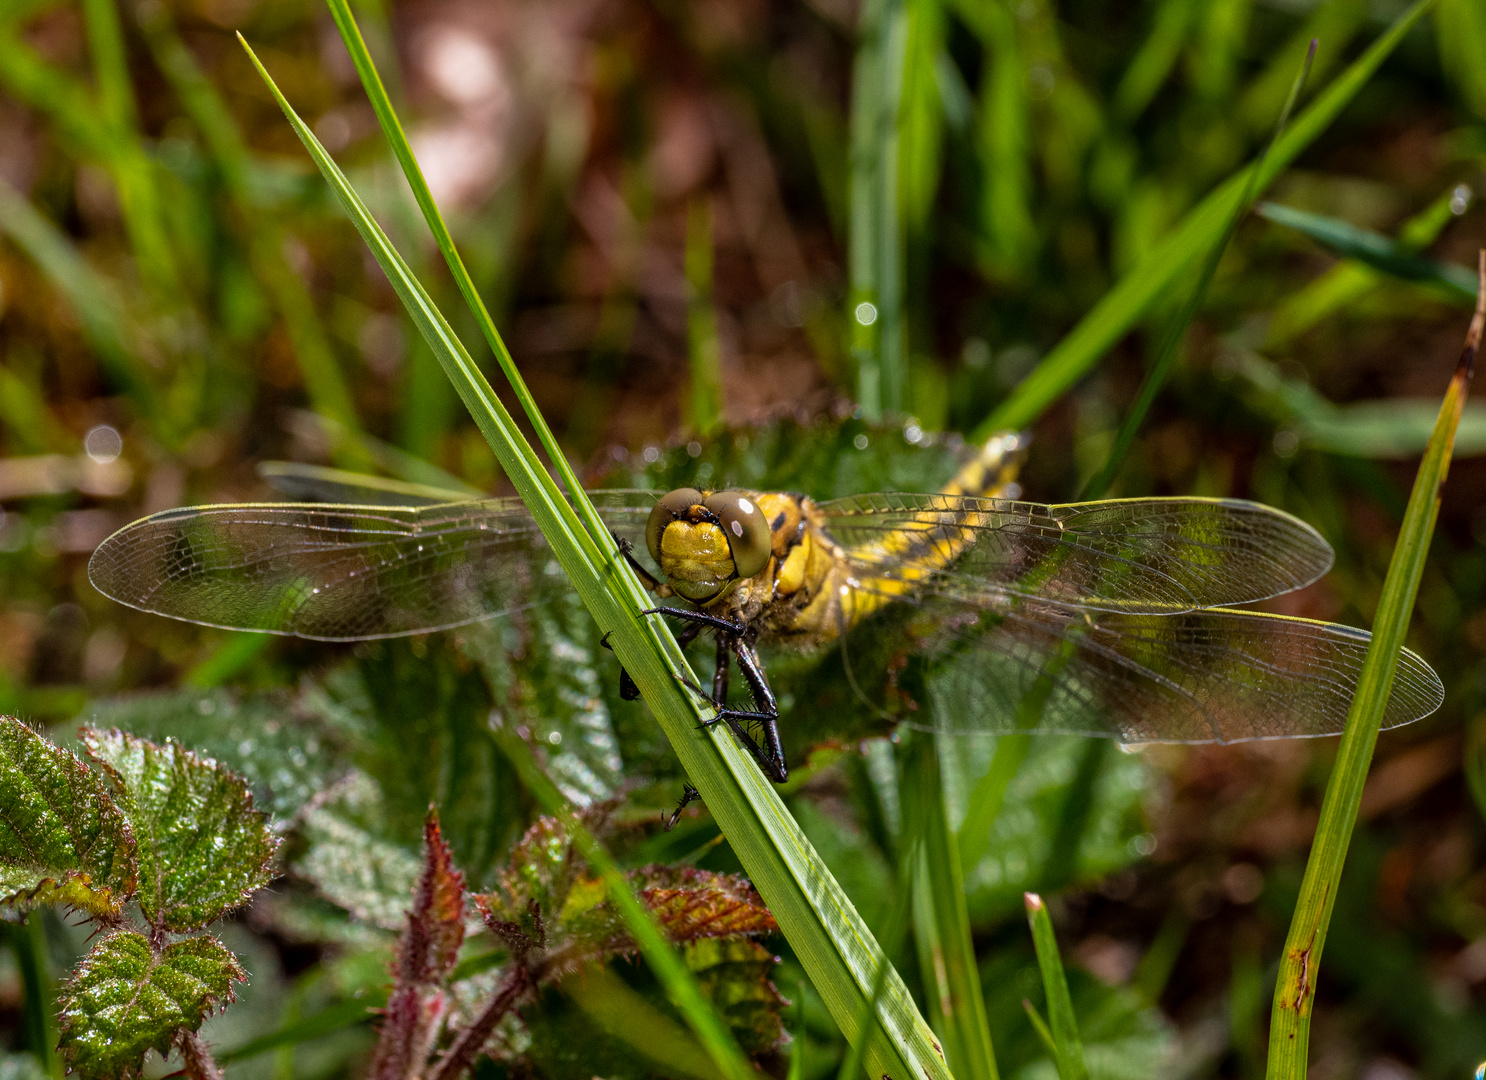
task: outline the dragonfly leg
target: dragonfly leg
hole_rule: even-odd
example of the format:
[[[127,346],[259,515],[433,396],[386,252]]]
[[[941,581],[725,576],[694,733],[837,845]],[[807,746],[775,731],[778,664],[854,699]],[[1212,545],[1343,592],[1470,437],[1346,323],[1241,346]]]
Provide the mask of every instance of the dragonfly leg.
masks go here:
[[[662,582],[632,555],[633,545],[630,541],[610,532],[622,556],[647,590],[662,596],[672,595],[670,588]]]
[[[741,635],[746,628],[741,623],[690,609],[671,607],[660,607],[641,611],[642,615],[660,614],[672,616],[695,625],[713,628],[735,637]]]
[[[700,795],[697,789],[689,783],[685,783],[680,801],[673,812],[664,821],[664,829],[667,833],[674,828],[685,809],[691,802],[700,800]]]
[[[626,669],[621,666],[620,679],[620,695],[622,700],[629,701],[638,700],[641,696],[640,690]],[[698,636],[702,628],[698,623],[685,627],[677,636],[677,641],[679,646],[684,649]],[[609,642],[612,631],[606,632],[600,642],[603,647],[612,651],[612,647]]]
[[[726,690],[726,667],[730,659],[728,653],[735,657],[748,684],[756,706],[754,710],[730,709],[722,697],[712,698],[717,714],[703,725],[708,726],[720,722],[725,723],[759,765],[763,772],[775,783],[785,783],[788,777],[788,769],[778,732],[778,706],[754,650],[740,639],[729,637],[719,639],[718,669],[724,672],[720,685]],[[758,725],[762,732],[762,745],[748,729],[748,725]],[[714,676],[714,689],[718,689],[718,679]]]
[[[716,659],[712,692],[712,698],[719,708],[725,708],[728,694],[731,653],[728,638],[720,635],[717,640]]]

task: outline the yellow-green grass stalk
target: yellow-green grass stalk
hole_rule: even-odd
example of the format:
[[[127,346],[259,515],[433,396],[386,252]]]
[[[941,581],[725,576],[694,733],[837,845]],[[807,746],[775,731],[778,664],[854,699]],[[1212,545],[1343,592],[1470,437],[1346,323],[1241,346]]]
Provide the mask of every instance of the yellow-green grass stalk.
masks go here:
[[[871,1073],[944,1080],[949,1074],[931,1034],[896,973],[892,973],[867,1025],[861,1022],[882,954],[870,932],[766,779],[721,725],[702,727],[711,707],[684,688],[695,681],[663,620],[639,615],[651,602],[576,480],[569,481],[570,505],[444,318],[327,153],[253,57],[258,70],[402,300],[414,322],[447,373],[580,596],[644,696],[681,761],[849,1042],[867,1042],[866,1058]],[[397,152],[413,159],[383,94],[384,128]],[[531,401],[513,363],[504,364],[518,397]],[[558,450],[552,459],[567,481],[572,472]],[[543,424],[537,430],[552,453],[558,449]],[[373,75],[368,56],[358,61]],[[494,324],[481,327],[490,339]],[[472,304],[478,318],[484,305]]]
[[[1325,795],[1315,837],[1283,953],[1272,1006],[1267,1080],[1304,1080],[1311,1015],[1324,945],[1380,724],[1392,688],[1398,656],[1408,628],[1438,512],[1439,503],[1486,318],[1486,250],[1478,258],[1478,301],[1460,359],[1445,395],[1433,433],[1421,461],[1382,592],[1369,645]]]

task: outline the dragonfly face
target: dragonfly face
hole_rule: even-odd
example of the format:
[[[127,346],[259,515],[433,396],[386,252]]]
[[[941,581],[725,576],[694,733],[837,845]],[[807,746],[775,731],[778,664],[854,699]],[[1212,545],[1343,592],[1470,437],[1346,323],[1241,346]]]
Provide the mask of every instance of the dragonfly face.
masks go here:
[[[647,548],[675,592],[694,603],[712,602],[734,586],[739,579],[753,577],[765,569],[771,552],[770,526],[757,502],[749,492],[721,491],[705,494],[697,489],[683,488],[668,493],[657,502],[646,525]]]
[[[1084,733],[1135,741],[1217,741],[1329,734],[1341,731],[1369,638],[1362,630],[1233,609],[1303,587],[1330,569],[1331,549],[1313,528],[1281,511],[1239,499],[1155,498],[1047,506],[1016,500],[1017,436],[995,438],[936,494],[873,493],[819,502],[774,491],[595,491],[591,498],[613,533],[654,561],[644,574],[689,603],[681,636],[717,631],[721,671],[739,664],[758,707],[738,712],[740,727],[772,721],[771,695],[753,646],[776,642],[807,650],[841,640],[849,649],[851,680],[873,705],[909,696],[903,722],[940,731]],[[299,476],[295,495],[321,490],[337,502],[207,506],[155,515],[126,527],[100,545],[89,566],[98,590],[139,609],[210,625],[344,642],[455,627],[531,605],[563,585],[538,527],[519,500],[361,490],[346,480]],[[1428,715],[1444,697],[1439,680],[1419,656],[1404,650],[1383,724],[1388,728]],[[910,654],[922,660],[922,689],[893,680]],[[765,745],[759,761],[777,779],[783,760]],[[725,686],[714,682],[712,697],[726,705]]]

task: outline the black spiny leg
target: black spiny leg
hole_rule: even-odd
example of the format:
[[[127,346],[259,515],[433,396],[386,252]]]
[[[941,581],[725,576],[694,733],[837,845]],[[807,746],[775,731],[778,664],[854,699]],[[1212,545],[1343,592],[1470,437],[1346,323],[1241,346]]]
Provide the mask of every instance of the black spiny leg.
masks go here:
[[[664,821],[664,831],[668,832],[672,830],[687,806],[692,802],[701,799],[698,790],[689,783],[685,783],[680,801],[675,809]]]
[[[641,692],[625,668],[621,667],[620,680],[620,693],[622,700],[629,701],[638,700],[641,696]],[[702,626],[686,626],[677,637],[678,645],[683,649],[693,641],[701,631]],[[601,645],[612,652],[612,648],[608,640],[612,633],[611,631],[605,634],[601,640]]]
[[[647,613],[668,614],[687,621],[691,627],[709,627],[719,630],[717,671],[714,675],[714,691],[712,701],[717,714],[704,724],[725,723],[772,781],[783,784],[788,779],[788,770],[778,732],[778,707],[755,651],[743,641],[741,633],[744,628],[740,623],[687,609],[661,608]],[[736,658],[756,705],[756,710],[729,709],[725,697],[728,679],[727,670],[731,658]],[[758,724],[764,733],[762,746],[746,728],[751,724]]]

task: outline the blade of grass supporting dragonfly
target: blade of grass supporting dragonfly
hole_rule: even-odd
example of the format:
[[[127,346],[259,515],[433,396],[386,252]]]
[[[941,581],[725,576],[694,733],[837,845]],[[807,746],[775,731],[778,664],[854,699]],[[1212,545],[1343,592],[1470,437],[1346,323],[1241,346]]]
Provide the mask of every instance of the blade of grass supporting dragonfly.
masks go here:
[[[1187,270],[1188,266],[1219,237],[1247,182],[1247,168],[1230,177],[1183,217],[1182,221],[1067,334],[969,437],[981,442],[997,430],[1024,428],[1094,367],[1100,359]],[[1352,64],[1303,110],[1269,153],[1255,183],[1259,193],[1329,126],[1435,0],[1417,0]]]
[[[1049,914],[1040,896],[1034,893],[1026,893],[1024,899],[1045,991],[1056,1063],[1061,1080],[1090,1080],[1064,971]]]
[[[838,1071],[838,1080],[854,1080],[860,1076],[870,1058],[873,1046],[881,1041],[878,1031],[871,1027],[872,1016],[890,990],[895,975],[889,958],[899,953],[907,937],[913,910],[913,873],[920,857],[921,847],[918,837],[909,837],[903,843],[896,894],[883,931],[883,951],[873,978],[870,995],[862,1004],[857,1027],[870,1033],[868,1037],[852,1041],[849,1050]],[[876,1076],[875,1067],[865,1069],[870,1077]]]
[[[1084,502],[1101,498],[1116,478],[1140,426],[1169,374],[1191,323],[1202,303],[1224,253],[1253,202],[1257,182],[1271,151],[1283,134],[1290,114],[1300,95],[1316,53],[1317,41],[1313,38],[1280,114],[1273,134],[1255,166],[1249,170],[1242,196],[1234,206],[1223,231],[1211,247],[1202,269],[1185,302],[1169,328],[1157,357],[1145,377],[1136,398],[1121,424],[1110,452],[1102,468],[1086,485],[1080,497]]]
[[[882,965],[882,950],[773,788],[721,725],[702,725],[707,716],[697,698],[683,689],[697,683],[664,621],[639,616],[651,602],[606,532],[595,538],[586,531],[454,333],[341,172],[244,42],[245,50],[442,365],[531,513],[561,566],[656,717],[682,765],[797,954],[831,1014],[849,1041],[861,1042],[870,1030],[881,1029],[887,1037],[871,1039],[865,1055],[874,1075],[948,1080],[949,1074],[932,1036],[897,973]],[[572,496],[600,521],[581,487]],[[874,1008],[872,989],[880,971],[885,982]],[[861,1021],[866,1007],[876,1020],[870,1028]]]
[[[285,233],[273,211],[261,207],[252,190],[252,158],[235,118],[180,37],[166,4],[138,4],[135,21],[151,55],[199,132],[220,171],[245,234],[244,239],[256,276],[263,282],[282,320],[313,410],[342,428],[332,452],[335,461],[349,468],[366,468],[372,461],[365,449],[353,400],[305,281],[285,255]]]
[[[697,197],[689,205],[684,267],[688,290],[687,327],[690,384],[686,401],[685,422],[692,431],[702,435],[711,434],[722,423],[722,395],[719,342],[716,312],[713,299],[713,211],[711,202]]]
[[[1392,687],[1399,653],[1408,628],[1438,512],[1441,488],[1448,472],[1454,440],[1486,319],[1486,250],[1478,259],[1478,301],[1461,358],[1450,384],[1416,478],[1381,595],[1369,645],[1325,795],[1315,837],[1283,953],[1273,1001],[1267,1074],[1268,1080],[1301,1080],[1305,1077],[1311,1012],[1325,937],[1382,718]]]
[[[921,975],[951,1068],[961,1077],[994,1080],[999,1076],[975,958],[958,847],[946,814],[937,736],[915,732],[907,747],[902,801],[907,833],[921,836],[921,852],[913,869],[915,935],[920,957]]]
[[[1258,213],[1270,221],[1296,229],[1344,258],[1355,259],[1396,278],[1440,287],[1453,298],[1474,303],[1476,294],[1475,280],[1470,270],[1462,266],[1440,262],[1416,254],[1388,237],[1335,218],[1268,202],[1258,206]]]
[[[609,896],[648,963],[689,1026],[727,1080],[754,1080],[757,1075],[735,1040],[732,1033],[719,1016],[649,910],[644,906],[610,855],[577,818],[562,793],[539,766],[526,743],[513,732],[501,728],[495,731],[496,742],[545,812],[559,819],[589,867],[602,878]]]

